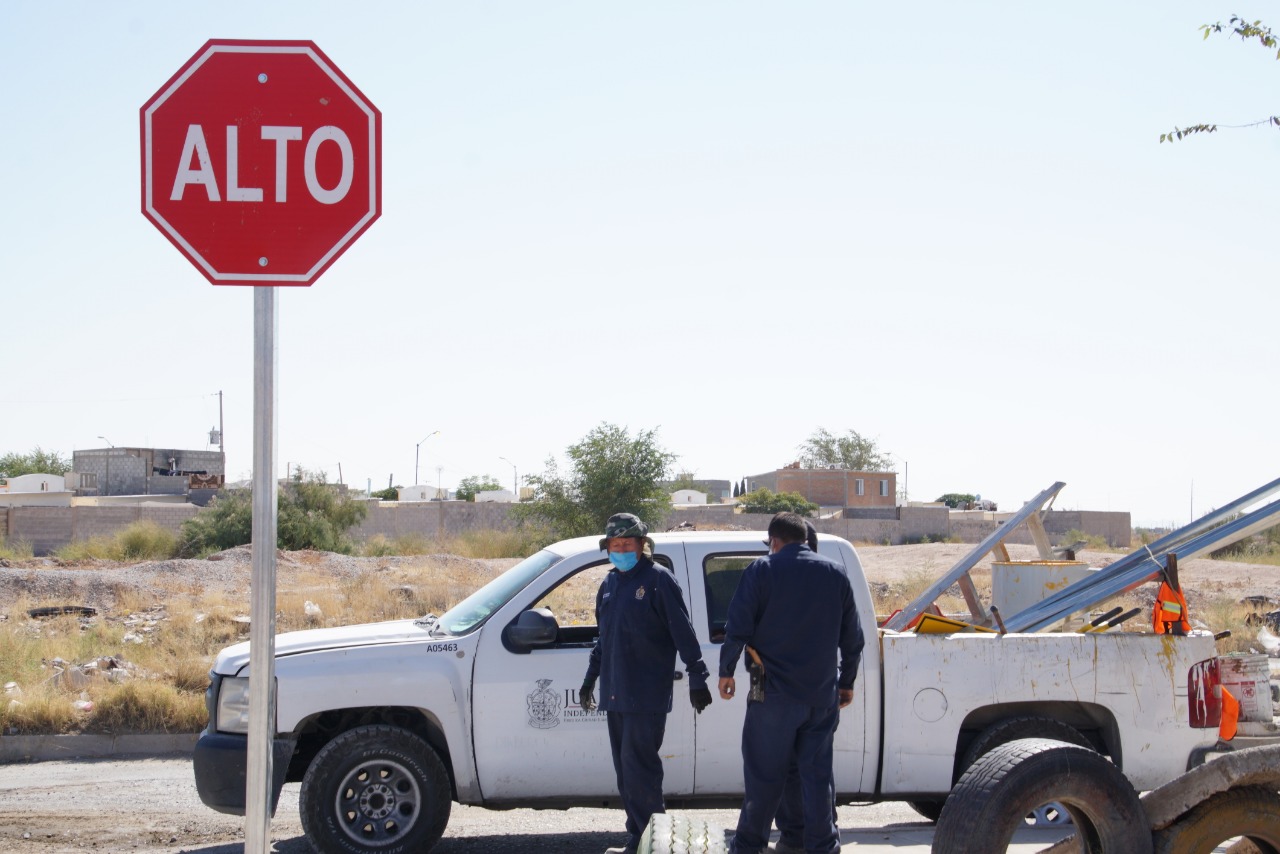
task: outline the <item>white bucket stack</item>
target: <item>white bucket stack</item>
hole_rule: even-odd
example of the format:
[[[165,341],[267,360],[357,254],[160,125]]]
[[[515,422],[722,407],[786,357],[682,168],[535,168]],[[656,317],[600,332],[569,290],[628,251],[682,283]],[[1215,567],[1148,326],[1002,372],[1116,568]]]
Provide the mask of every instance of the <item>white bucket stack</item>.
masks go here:
[[[1243,722],[1272,722],[1271,671],[1268,656],[1260,654],[1232,653],[1218,657],[1221,682],[1237,700],[1240,706],[1239,720]]]

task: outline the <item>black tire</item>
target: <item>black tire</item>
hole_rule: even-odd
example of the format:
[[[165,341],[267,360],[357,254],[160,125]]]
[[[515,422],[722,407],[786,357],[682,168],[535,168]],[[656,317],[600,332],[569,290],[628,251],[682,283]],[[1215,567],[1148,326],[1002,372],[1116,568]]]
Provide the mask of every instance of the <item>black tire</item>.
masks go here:
[[[451,790],[447,772],[439,756],[422,738],[401,728],[372,724],[346,731],[321,748],[308,768],[301,787],[299,811],[306,836],[322,854],[392,854],[429,851],[442,836],[451,810]]]
[[[996,723],[980,733],[968,747],[965,752],[958,770],[960,774],[975,763],[980,757],[998,746],[1023,738],[1050,739],[1093,749],[1092,745],[1085,736],[1073,727],[1056,719],[1039,716],[1024,716],[1007,719]],[[1071,824],[1069,812],[1056,802],[1036,806],[1028,816],[1034,826],[1045,827]]]
[[[638,844],[637,854],[707,854],[725,854],[727,848],[723,829],[707,822],[679,815],[663,813],[653,815]]]
[[[1015,830],[1025,826],[1026,816],[1039,805],[1058,802],[1070,813],[1085,854],[1151,854],[1153,850],[1149,823],[1134,788],[1114,764],[1089,748],[1045,739],[1020,739],[994,748],[966,770],[946,802],[938,822],[931,850],[937,854],[989,854],[1006,851]]]
[[[1075,728],[1059,720],[1038,716],[1022,716],[999,721],[981,732],[967,747],[957,772],[961,775],[983,755],[996,747],[1019,739],[1032,738],[1049,739],[1092,749],[1092,744]]]
[[[936,823],[941,813],[945,800],[934,800],[910,801],[906,803],[919,814],[932,823]]]
[[[969,745],[956,768],[956,779],[980,757],[994,748],[1011,741],[1023,738],[1046,738],[1086,747],[1092,747],[1087,739],[1076,729],[1060,721],[1050,718],[1034,716],[1022,716],[999,721],[981,732]],[[1035,811],[1037,825],[1069,824],[1065,813],[1053,804],[1039,805]],[[934,800],[908,801],[909,806],[930,822],[937,823],[946,799]]]
[[[1280,850],[1280,794],[1259,786],[1243,786],[1218,793],[1203,801],[1173,824],[1155,834],[1155,854],[1207,854],[1227,840],[1238,836],[1247,839],[1260,854],[1277,854]]]

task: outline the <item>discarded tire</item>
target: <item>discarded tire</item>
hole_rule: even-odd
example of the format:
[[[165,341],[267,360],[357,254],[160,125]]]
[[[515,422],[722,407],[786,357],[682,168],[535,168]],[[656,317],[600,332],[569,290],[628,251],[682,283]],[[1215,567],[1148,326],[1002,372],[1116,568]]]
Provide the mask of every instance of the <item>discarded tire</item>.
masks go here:
[[[1243,786],[1218,793],[1203,801],[1173,824],[1155,834],[1154,846],[1156,854],[1208,854],[1228,839],[1244,837],[1262,854],[1280,854],[1280,794],[1259,786]]]
[[[1072,726],[1058,720],[1041,716],[1021,716],[1000,721],[981,732],[967,748],[962,758],[960,768],[961,772],[972,766],[979,758],[998,746],[1020,739],[1029,738],[1050,739],[1093,749],[1088,739]],[[1040,827],[1047,827],[1071,824],[1070,814],[1059,804],[1053,802],[1036,806],[1028,815],[1028,823]]]
[[[1070,814],[1086,854],[1148,854],[1154,850],[1148,822],[1136,792],[1117,767],[1089,748],[1046,739],[1019,739],[992,749],[964,772],[942,810],[931,850],[937,854],[989,854],[1006,850],[1016,830],[1026,825],[1026,817],[1039,805],[1057,801]]]
[[[324,854],[369,854],[382,851],[428,852],[443,834],[451,809],[451,793],[447,772],[437,753],[420,737],[401,728],[371,724],[342,733],[322,748],[308,768],[301,787],[299,808],[303,827],[310,842]]]
[[[700,820],[690,819],[682,815],[665,813],[653,815],[640,840],[636,854],[707,854],[724,854],[727,850],[724,831],[719,827]]]

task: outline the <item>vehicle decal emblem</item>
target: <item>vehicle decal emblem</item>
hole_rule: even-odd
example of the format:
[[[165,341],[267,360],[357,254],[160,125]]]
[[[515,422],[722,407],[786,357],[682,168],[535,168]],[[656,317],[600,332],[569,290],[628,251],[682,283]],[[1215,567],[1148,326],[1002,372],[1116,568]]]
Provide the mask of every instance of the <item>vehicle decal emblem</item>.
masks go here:
[[[538,679],[537,683],[538,687],[527,696],[527,704],[530,726],[540,729],[549,729],[558,726],[560,722],[560,714],[563,702],[558,693],[549,687],[553,679]]]
[[[639,586],[636,591],[635,596],[636,600],[643,600],[645,596],[645,589],[643,586]]]

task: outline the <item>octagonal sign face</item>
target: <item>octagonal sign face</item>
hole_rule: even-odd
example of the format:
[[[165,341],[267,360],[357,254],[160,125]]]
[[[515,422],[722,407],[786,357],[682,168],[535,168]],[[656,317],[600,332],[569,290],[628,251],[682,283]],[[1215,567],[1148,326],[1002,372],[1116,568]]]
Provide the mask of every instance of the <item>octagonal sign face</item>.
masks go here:
[[[309,285],[379,217],[381,197],[381,114],[311,41],[247,41],[210,40],[141,108],[142,212],[213,284],[266,286]]]

